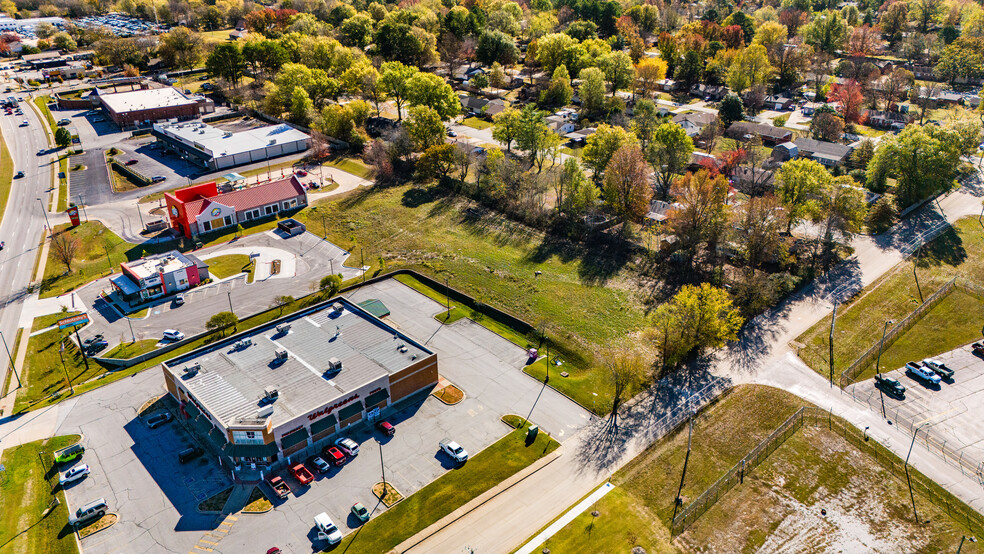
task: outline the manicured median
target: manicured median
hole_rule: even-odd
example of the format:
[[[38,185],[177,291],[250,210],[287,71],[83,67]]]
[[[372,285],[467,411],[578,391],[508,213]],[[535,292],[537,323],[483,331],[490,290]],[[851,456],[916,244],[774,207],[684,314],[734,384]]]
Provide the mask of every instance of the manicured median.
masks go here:
[[[71,528],[68,524],[68,510],[64,493],[58,485],[59,474],[53,466],[53,451],[75,443],[81,438],[77,435],[68,435],[29,443],[4,450],[2,458],[4,469],[0,474],[0,552],[60,554],[78,552],[77,544]],[[46,513],[54,498],[59,500],[58,505]]]
[[[526,429],[519,429],[511,432],[503,438],[468,460],[462,467],[452,470],[369,522],[357,531],[345,537],[338,551],[365,552],[386,552],[524,468],[556,449],[560,445],[542,431],[531,445],[525,445]]]

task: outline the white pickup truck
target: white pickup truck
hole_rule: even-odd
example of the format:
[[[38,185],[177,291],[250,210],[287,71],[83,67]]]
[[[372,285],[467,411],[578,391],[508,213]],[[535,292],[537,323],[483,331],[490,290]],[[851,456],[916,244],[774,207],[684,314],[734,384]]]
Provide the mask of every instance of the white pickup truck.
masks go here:
[[[440,448],[449,456],[457,462],[462,463],[466,461],[468,457],[467,451],[454,441],[447,438],[440,441]]]

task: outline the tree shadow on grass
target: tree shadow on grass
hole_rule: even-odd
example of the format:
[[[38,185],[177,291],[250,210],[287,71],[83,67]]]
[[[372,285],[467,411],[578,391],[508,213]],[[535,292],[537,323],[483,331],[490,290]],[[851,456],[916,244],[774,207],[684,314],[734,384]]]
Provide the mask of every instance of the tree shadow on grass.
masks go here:
[[[580,262],[578,266],[578,275],[582,283],[588,285],[602,285],[622,271],[632,260],[635,250],[630,243],[618,237],[606,235],[597,235],[582,243],[575,243],[563,238],[549,235],[544,237],[538,245],[527,253],[524,261],[531,263],[543,263],[556,256],[562,263]]]
[[[917,266],[921,268],[938,267],[944,265],[957,266],[966,261],[967,255],[962,239],[958,233],[951,227],[934,240],[922,247],[918,257]]]

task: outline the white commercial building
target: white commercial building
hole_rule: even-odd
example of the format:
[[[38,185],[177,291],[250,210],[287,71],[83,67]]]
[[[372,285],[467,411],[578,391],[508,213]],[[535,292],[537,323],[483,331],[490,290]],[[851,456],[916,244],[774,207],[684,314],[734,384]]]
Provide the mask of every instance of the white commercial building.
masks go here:
[[[186,159],[212,170],[217,170],[266,160],[275,157],[304,151],[310,147],[310,136],[285,124],[261,127],[239,132],[226,131],[203,123],[180,123],[176,124],[154,124],[152,133],[164,146],[179,153]]]

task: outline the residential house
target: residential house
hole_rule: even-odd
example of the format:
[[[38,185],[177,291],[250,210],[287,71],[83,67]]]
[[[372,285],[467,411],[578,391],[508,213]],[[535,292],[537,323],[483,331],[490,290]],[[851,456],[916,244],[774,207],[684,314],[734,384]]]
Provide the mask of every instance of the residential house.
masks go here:
[[[488,102],[485,107],[484,112],[485,117],[491,118],[505,110],[509,105],[504,99],[496,98]]]
[[[852,146],[825,141],[816,140],[808,138],[800,138],[795,140],[795,145],[799,152],[799,157],[812,159],[829,168],[837,167],[845,163],[853,150]]]
[[[565,134],[564,137],[568,139],[572,142],[576,144],[583,144],[586,140],[586,138],[596,132],[596,127],[588,127],[582,129],[573,131]]]
[[[646,224],[659,224],[664,222],[668,217],[669,210],[674,207],[674,204],[659,200],[651,200],[649,211],[645,214]],[[678,207],[681,205],[677,204],[675,205]]]
[[[684,128],[688,136],[693,137],[699,134],[702,129],[716,119],[716,115],[711,113],[703,112],[693,112],[685,114],[680,114],[673,117],[672,122],[677,124]]]
[[[764,145],[773,145],[788,141],[792,139],[792,132],[786,129],[780,128],[770,125],[741,121],[732,124],[727,131],[726,135],[737,140],[750,140],[753,136],[758,135],[761,139]]]
[[[712,169],[719,170],[722,165],[722,160],[710,154],[694,151],[691,156],[687,166],[687,170],[695,172],[701,169]]]
[[[683,84],[672,79],[663,79],[656,82],[656,88],[662,92],[671,93],[678,91]]]
[[[773,149],[772,154],[773,159],[779,162],[785,162],[797,158],[799,154],[798,146],[793,142],[778,143]]]
[[[730,178],[731,185],[737,189],[747,194],[760,194],[774,189],[774,170],[759,168],[752,168],[741,166],[734,169]]]
[[[690,88],[690,95],[709,101],[719,101],[725,97],[728,93],[728,89],[724,86],[700,84],[696,84]]]
[[[463,111],[468,114],[481,116],[483,114],[483,110],[489,103],[488,99],[465,94],[459,95],[459,97]]]
[[[778,111],[785,111],[794,109],[794,100],[790,98],[772,95],[765,98],[765,108],[768,109]]]
[[[867,123],[869,126],[880,129],[897,130],[902,130],[909,122],[909,116],[903,113],[874,110],[868,110],[866,113]]]
[[[552,115],[545,118],[548,128],[563,136],[574,131],[576,127],[575,123],[571,120],[562,116]]]

